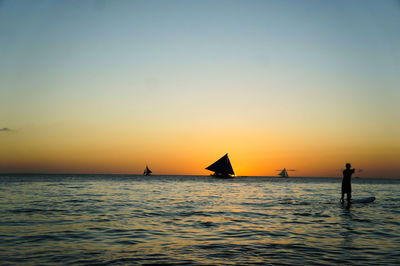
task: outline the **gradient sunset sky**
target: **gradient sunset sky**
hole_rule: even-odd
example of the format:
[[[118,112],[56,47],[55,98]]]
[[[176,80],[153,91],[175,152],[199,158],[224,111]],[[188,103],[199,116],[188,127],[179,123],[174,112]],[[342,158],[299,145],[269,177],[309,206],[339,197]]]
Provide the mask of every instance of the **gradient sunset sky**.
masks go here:
[[[204,168],[228,152],[236,175],[276,175],[276,170],[284,167],[297,169],[294,176],[341,176],[340,170],[346,162],[364,170],[360,177],[400,177],[400,1],[34,1],[6,1],[0,1],[0,172],[85,173],[117,173],[140,174],[147,163],[155,174],[209,174]]]

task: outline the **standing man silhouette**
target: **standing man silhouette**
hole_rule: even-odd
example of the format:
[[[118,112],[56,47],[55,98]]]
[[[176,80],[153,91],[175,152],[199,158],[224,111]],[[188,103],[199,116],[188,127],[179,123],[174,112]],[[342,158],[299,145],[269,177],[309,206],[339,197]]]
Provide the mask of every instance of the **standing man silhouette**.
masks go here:
[[[355,169],[349,169],[351,168],[351,164],[350,163],[346,163],[346,168],[343,172],[342,188],[341,193],[341,200],[342,204],[344,200],[344,196],[345,192],[347,195],[347,199],[348,203],[350,203],[351,197],[351,191],[352,193],[351,184],[351,177],[352,175],[355,171]]]

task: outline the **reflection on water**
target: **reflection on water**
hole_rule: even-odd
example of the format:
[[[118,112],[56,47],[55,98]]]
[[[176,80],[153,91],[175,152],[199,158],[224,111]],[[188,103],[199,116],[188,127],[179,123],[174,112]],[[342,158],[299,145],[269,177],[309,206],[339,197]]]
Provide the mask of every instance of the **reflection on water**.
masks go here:
[[[343,241],[342,246],[347,259],[348,258],[350,254],[350,252],[345,252],[352,250],[353,244],[353,238],[354,232],[357,232],[357,228],[353,233],[352,222],[352,218],[351,209],[350,211],[351,204],[345,203],[343,203],[342,206],[343,211],[341,215],[342,220],[341,222],[343,230],[342,233],[343,237]]]
[[[238,178],[234,180],[219,180],[208,177],[162,176],[143,177],[139,176],[0,176],[0,260],[6,264],[19,264],[23,263],[42,264],[54,263],[89,264],[101,263],[110,264],[148,263],[193,264],[319,264],[371,264],[378,260],[382,264],[398,264],[400,257],[399,245],[400,241],[400,208],[395,204],[399,199],[399,181],[357,180],[353,186],[355,197],[377,196],[376,202],[369,204],[354,204],[348,208],[340,203],[340,179],[293,178],[284,180],[273,178]]]

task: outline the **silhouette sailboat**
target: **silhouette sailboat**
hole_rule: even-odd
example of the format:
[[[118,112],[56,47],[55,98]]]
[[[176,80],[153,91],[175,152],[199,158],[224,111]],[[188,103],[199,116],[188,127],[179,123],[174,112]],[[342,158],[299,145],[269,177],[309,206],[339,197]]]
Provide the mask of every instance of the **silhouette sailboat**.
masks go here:
[[[205,169],[215,172],[211,175],[218,178],[231,178],[235,177],[235,174],[233,170],[232,166],[228,157],[228,154],[226,154],[218,160],[217,161],[206,168]]]
[[[285,168],[283,169],[282,170],[278,175],[282,177],[289,177],[286,169]]]
[[[284,177],[285,178],[289,177],[288,172],[289,171],[296,171],[293,169],[286,170],[286,168],[284,168],[280,170],[276,170],[281,172],[278,174],[280,177]]]
[[[152,172],[148,167],[146,164],[146,169],[144,171],[143,175],[148,176],[150,176]]]

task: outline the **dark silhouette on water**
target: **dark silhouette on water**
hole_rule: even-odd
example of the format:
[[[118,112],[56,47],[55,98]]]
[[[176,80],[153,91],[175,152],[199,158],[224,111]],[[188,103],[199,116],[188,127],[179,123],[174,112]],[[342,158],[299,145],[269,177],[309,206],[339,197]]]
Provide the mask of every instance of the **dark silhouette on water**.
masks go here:
[[[283,168],[282,170],[278,175],[282,177],[289,177],[289,176],[287,172],[286,168]]]
[[[355,171],[355,169],[349,169],[351,168],[351,164],[350,163],[346,163],[346,168],[343,172],[342,186],[341,193],[341,201],[343,204],[344,200],[344,195],[346,192],[347,196],[347,201],[350,205],[351,197],[351,191],[352,193],[351,184],[351,177],[352,175]]]
[[[283,177],[289,177],[288,172],[289,171],[297,171],[294,169],[288,169],[288,170],[285,168],[281,169],[275,171],[280,171],[280,174],[279,172],[278,176]]]
[[[229,159],[228,156],[228,154],[226,154],[214,163],[206,168],[205,169],[215,172],[211,175],[218,178],[231,178],[235,177],[235,175]]]
[[[146,169],[144,171],[143,175],[148,176],[150,176],[152,172],[148,167],[146,164]]]

